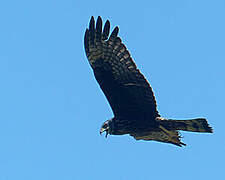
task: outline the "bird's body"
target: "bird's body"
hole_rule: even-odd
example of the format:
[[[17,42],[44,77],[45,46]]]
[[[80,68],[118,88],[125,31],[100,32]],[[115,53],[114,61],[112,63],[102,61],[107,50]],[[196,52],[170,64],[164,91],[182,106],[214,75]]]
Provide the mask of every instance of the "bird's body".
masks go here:
[[[212,129],[208,125],[206,119],[202,118],[187,120],[170,120],[161,118],[157,110],[155,98],[151,86],[136,66],[124,44],[118,36],[118,27],[114,28],[109,38],[110,24],[107,20],[102,31],[102,21],[100,17],[98,17],[96,25],[93,17],[92,17],[89,25],[89,29],[86,30],[84,42],[86,55],[93,70],[96,79],[110,104],[115,117],[107,121],[102,125],[101,132],[106,131],[107,134],[120,135],[129,134],[139,141],[139,139],[148,140],[153,140],[170,143],[180,146],[185,144],[181,142],[178,130],[182,130],[200,132],[212,132]]]

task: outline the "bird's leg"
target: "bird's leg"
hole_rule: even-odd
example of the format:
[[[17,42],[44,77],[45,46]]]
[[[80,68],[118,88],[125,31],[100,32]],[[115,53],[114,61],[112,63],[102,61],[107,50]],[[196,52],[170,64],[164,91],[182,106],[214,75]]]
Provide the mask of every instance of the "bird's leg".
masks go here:
[[[165,128],[161,125],[158,127],[168,136],[169,140],[169,141],[173,141],[173,133],[172,133]]]
[[[168,130],[161,125],[158,127],[162,130],[164,130],[162,131],[168,135],[170,134]]]
[[[105,137],[106,139],[109,133],[107,132],[109,131],[106,131]]]

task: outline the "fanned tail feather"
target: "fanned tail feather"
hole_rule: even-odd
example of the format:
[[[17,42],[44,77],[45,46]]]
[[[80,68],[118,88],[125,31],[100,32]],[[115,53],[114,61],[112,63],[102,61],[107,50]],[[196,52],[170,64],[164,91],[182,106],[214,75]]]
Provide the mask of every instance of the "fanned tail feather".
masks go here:
[[[132,135],[136,140],[153,140],[166,143],[170,143],[181,147],[182,145],[185,146],[187,145],[182,142],[181,141],[181,137],[179,134],[178,130],[188,131],[195,132],[199,132],[212,133],[213,131],[212,129],[208,124],[205,118],[200,118],[185,120],[178,120],[166,119],[159,117],[158,116],[156,120],[160,123],[159,128],[157,131],[151,131],[146,133],[140,133]]]
[[[195,132],[199,132],[212,133],[213,131],[212,129],[207,122],[208,121],[204,118],[195,118],[197,119],[181,120],[163,119],[161,119],[159,120],[160,124],[168,130],[179,130]]]

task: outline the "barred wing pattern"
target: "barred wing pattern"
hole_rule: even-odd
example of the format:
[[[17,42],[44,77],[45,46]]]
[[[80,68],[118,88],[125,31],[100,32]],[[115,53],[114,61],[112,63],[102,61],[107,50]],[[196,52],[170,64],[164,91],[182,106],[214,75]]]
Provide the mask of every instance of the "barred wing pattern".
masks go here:
[[[156,103],[154,95],[152,89],[149,84],[145,78],[137,68],[128,51],[125,46],[117,35],[118,35],[119,28],[116,26],[109,37],[110,27],[110,23],[107,19],[102,32],[102,20],[99,16],[95,27],[95,21],[93,17],[92,17],[89,25],[89,29],[86,29],[84,43],[85,47],[85,51],[90,64],[94,72],[95,77],[106,97],[114,113],[115,117],[122,117],[131,120],[135,120],[142,118],[154,121],[156,117],[160,116],[156,108]]]

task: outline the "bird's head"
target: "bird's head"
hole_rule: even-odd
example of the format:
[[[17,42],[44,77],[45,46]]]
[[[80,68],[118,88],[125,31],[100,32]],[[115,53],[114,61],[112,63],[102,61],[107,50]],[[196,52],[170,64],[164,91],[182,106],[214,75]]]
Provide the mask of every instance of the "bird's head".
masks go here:
[[[107,138],[107,137],[109,133],[110,124],[109,126],[110,120],[106,120],[108,121],[105,121],[101,127],[100,132],[101,135],[103,132],[107,132],[106,133],[105,137]]]

